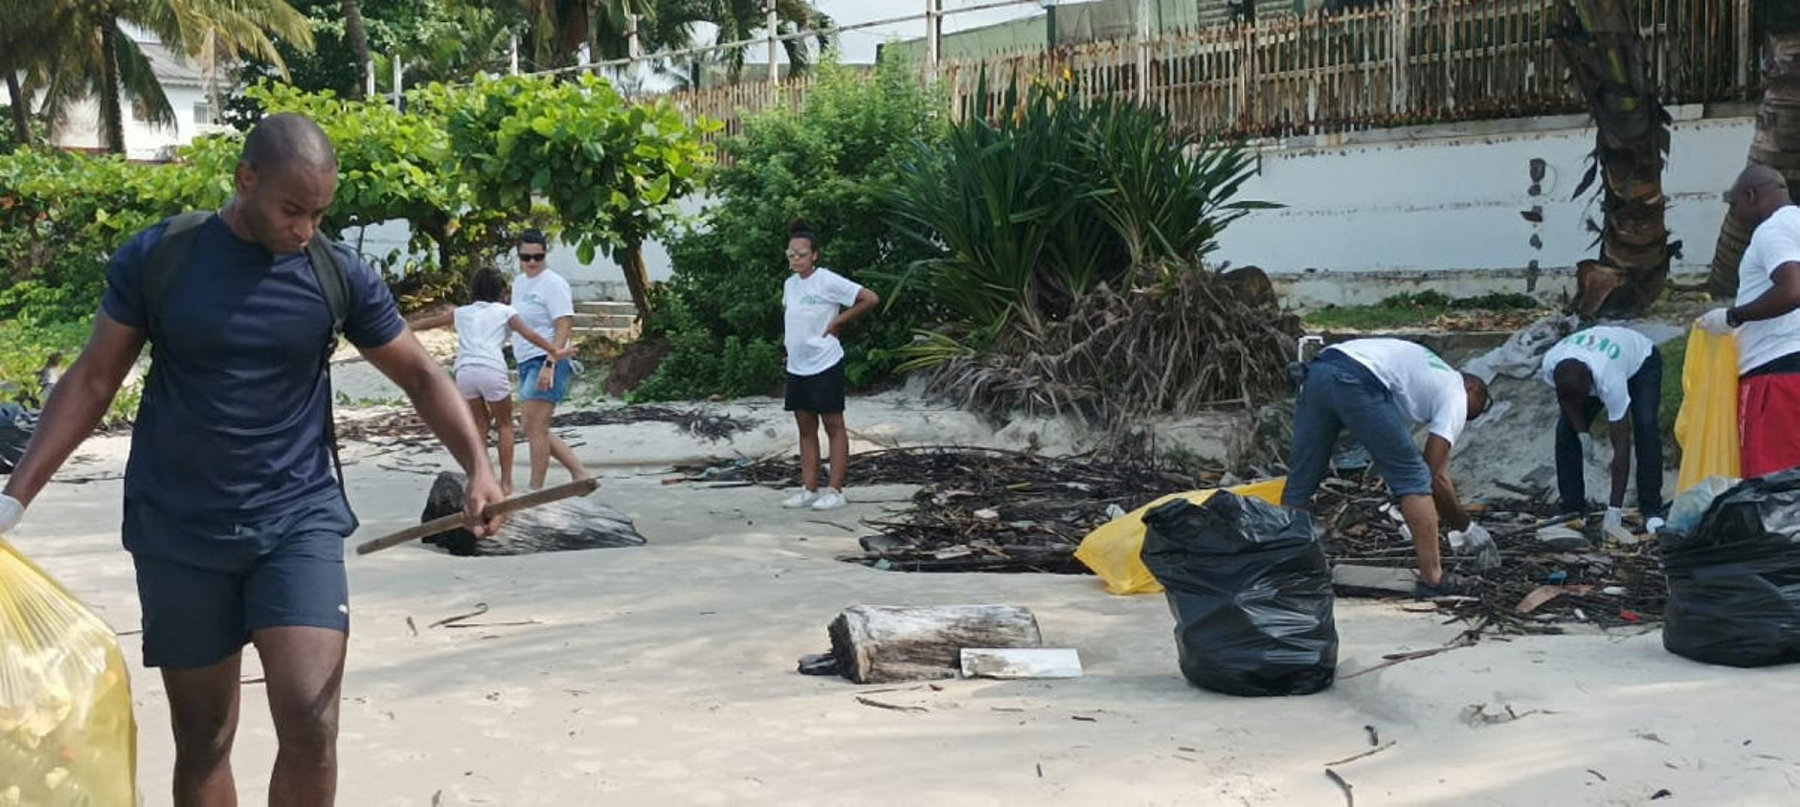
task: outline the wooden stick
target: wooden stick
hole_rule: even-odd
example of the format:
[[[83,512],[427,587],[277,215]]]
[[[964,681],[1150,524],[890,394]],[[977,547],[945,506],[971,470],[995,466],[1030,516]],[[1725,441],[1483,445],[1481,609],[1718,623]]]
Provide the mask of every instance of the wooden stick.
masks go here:
[[[584,496],[598,488],[598,480],[585,478],[508,499],[489,505],[483,513],[484,518],[491,518],[568,498]],[[355,553],[365,555],[413,541],[453,531],[463,526],[463,515],[459,513],[432,520],[358,545]]]

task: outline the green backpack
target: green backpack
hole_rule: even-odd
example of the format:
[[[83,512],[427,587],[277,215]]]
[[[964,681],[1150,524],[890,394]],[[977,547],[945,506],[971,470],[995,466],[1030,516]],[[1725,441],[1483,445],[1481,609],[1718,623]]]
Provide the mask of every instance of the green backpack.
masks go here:
[[[352,295],[347,272],[337,251],[326,237],[316,232],[304,250],[328,305],[332,321],[331,336],[323,350],[320,370],[325,385],[324,432],[339,485],[343,488],[343,475],[335,426],[330,368],[330,359],[336,349],[338,334],[343,333]],[[144,300],[149,317],[150,333],[154,340],[163,303],[173,279],[187,264],[196,243],[200,227],[215,214],[211,211],[193,211],[171,217],[160,240],[151,248],[142,279]]]

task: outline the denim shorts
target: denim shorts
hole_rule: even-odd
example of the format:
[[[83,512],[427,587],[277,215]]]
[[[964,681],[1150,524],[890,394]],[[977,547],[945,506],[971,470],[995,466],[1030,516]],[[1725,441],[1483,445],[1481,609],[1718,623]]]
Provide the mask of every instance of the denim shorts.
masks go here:
[[[570,361],[566,359],[558,361],[555,366],[554,379],[550,390],[540,390],[537,385],[538,374],[545,362],[546,357],[540,356],[520,362],[518,368],[520,383],[520,396],[522,400],[538,400],[547,401],[554,404],[562,402],[566,397],[572,374],[572,367]]]
[[[329,493],[293,508],[284,515],[246,523],[203,527],[171,517],[146,502],[126,499],[123,529],[134,560],[142,613],[144,666],[148,667],[195,668],[213,665],[240,651],[256,630],[274,627],[318,627],[348,633],[349,616],[343,541],[358,525],[339,489]]]
[[[1282,500],[1284,506],[1306,509],[1327,470],[1338,435],[1345,428],[1371,455],[1392,496],[1432,494],[1432,475],[1411,435],[1409,423],[1390,390],[1370,371],[1351,357],[1329,349],[1310,364],[1296,407],[1290,469]]]

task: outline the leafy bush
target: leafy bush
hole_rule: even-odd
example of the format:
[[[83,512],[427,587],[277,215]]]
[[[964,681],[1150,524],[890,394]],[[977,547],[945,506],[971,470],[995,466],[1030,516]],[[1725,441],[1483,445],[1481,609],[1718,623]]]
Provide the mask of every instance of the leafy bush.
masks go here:
[[[744,135],[726,141],[727,164],[714,170],[707,183],[718,202],[706,211],[700,224],[670,242],[675,274],[646,332],[669,337],[674,349],[656,374],[632,395],[634,401],[765,393],[783,378],[781,288],[788,272],[783,257],[789,220],[803,217],[821,237],[821,263],[872,289],[884,298],[884,307],[846,330],[848,383],[861,388],[891,373],[897,361],[894,353],[933,312],[923,300],[900,285],[908,263],[935,253],[899,236],[884,200],[901,179],[901,157],[913,140],[935,140],[942,130],[942,105],[902,63],[889,59],[865,77],[828,63],[798,112],[781,107],[746,119]]]
[[[1232,200],[1254,169],[1249,155],[1239,145],[1179,135],[1163,113],[1125,101],[1105,100],[1084,104],[1062,86],[1032,85],[1021,102],[1015,89],[999,107],[955,125],[940,142],[919,142],[908,154],[892,203],[914,244],[938,253],[918,265],[919,279],[935,301],[951,311],[976,348],[988,343],[1009,323],[1035,330],[1068,314],[1082,296],[1103,284],[1121,293],[1139,283],[1138,266],[1194,266],[1215,247],[1218,235],[1232,220],[1269,204]],[[927,365],[946,356],[941,344],[914,352]]]
[[[61,366],[65,371],[77,356],[88,335],[91,323],[87,321],[32,325],[16,321],[0,322],[0,389],[6,390],[0,400],[13,400],[32,408],[42,405],[42,392],[38,383],[37,373],[51,354],[60,352],[63,357]],[[102,424],[107,427],[128,423],[134,418],[141,395],[141,381],[131,383],[120,389]]]

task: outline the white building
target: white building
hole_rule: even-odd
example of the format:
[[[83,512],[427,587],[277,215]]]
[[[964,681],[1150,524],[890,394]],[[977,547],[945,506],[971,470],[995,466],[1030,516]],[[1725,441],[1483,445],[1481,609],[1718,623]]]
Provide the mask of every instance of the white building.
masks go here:
[[[201,134],[225,130],[218,123],[219,115],[210,102],[205,80],[200,70],[160,43],[140,36],[134,38],[153,68],[171,105],[175,119],[174,127],[153,124],[139,117],[129,103],[125,104],[123,125],[127,158],[137,160],[158,160],[172,158],[176,146],[189,142]],[[104,148],[99,104],[97,96],[73,105],[51,133],[51,143],[62,148],[96,152]],[[0,98],[5,96],[5,89],[0,86]]]

